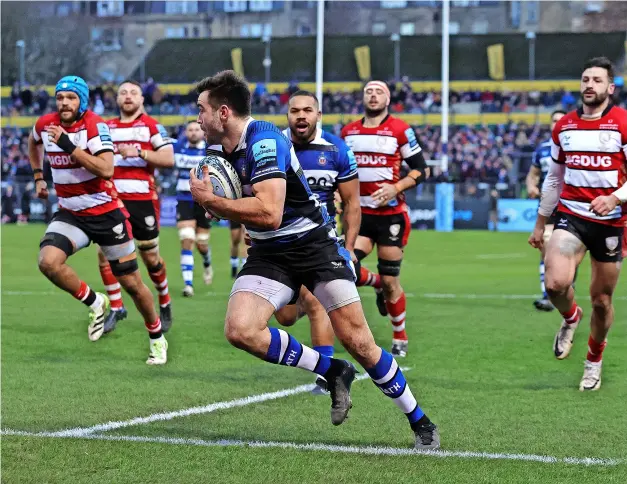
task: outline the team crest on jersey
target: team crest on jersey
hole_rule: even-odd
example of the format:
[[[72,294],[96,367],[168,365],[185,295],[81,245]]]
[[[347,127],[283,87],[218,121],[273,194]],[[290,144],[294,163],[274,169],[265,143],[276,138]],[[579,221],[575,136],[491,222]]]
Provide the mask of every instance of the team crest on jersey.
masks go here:
[[[144,220],[145,220],[146,225],[149,227],[153,227],[155,224],[155,217],[151,215],[150,216],[146,216]]]
[[[613,236],[611,237],[607,237],[605,240],[606,246],[608,250],[607,256],[613,256],[617,254],[616,250],[618,246],[619,242],[619,240],[618,236]]]
[[[387,136],[378,136],[377,139],[377,145],[382,147],[386,145],[387,143]]]
[[[327,160],[324,154],[325,153],[321,153],[318,159],[318,164],[322,166],[326,165],[327,164]]]
[[[112,230],[115,234],[118,234],[114,237],[117,239],[122,239],[123,237],[124,227],[123,223],[122,223],[113,227]]]
[[[400,224],[394,224],[389,227],[390,234],[395,237],[400,233]]]

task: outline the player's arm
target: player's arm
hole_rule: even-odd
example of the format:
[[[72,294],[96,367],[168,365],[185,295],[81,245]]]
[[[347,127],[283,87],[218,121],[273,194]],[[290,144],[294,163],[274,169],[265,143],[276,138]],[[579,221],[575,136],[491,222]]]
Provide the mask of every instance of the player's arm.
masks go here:
[[[202,206],[221,218],[241,223],[253,227],[276,230],[281,226],[286,192],[286,180],[281,178],[271,178],[252,185],[254,196],[233,200],[215,196]],[[195,177],[194,169],[191,176]]]
[[[338,184],[338,189],[343,205],[343,228],[345,236],[345,245],[346,249],[352,252],[359,232],[361,221],[361,212],[359,194],[359,180],[355,177],[354,179]]]
[[[359,185],[357,163],[354,154],[344,141],[340,140],[336,144],[338,148],[339,155],[338,160],[338,190],[343,206],[343,229],[345,237],[345,246],[352,254],[360,227],[361,221],[361,211],[359,193]]]
[[[564,164],[551,161],[549,171],[543,184],[540,205],[538,209],[538,219],[543,221],[545,223],[547,218],[552,214],[558,203],[561,192],[563,187],[566,167],[566,165]]]
[[[174,166],[175,159],[174,156],[174,149],[171,144],[167,144],[155,151],[142,150],[139,152],[139,156],[152,166],[164,168],[170,168]]]
[[[402,192],[419,184],[428,179],[430,172],[422,151],[420,152],[404,160],[410,168],[407,176],[397,182],[395,186],[398,192]]]
[[[30,164],[33,171],[35,183],[35,189],[38,197],[44,199],[48,197],[47,184],[43,177],[43,169],[44,147],[39,134],[35,127],[29,135],[28,142],[28,151]]]
[[[150,141],[154,151],[142,150],[137,154],[139,156],[152,166],[162,168],[169,168],[173,167],[175,162],[174,155],[174,142],[165,129],[161,124],[156,123],[150,127],[150,133],[151,137]]]
[[[526,186],[528,194],[532,198],[537,198],[539,192],[538,187],[541,173],[541,169],[535,164],[532,164],[527,175],[526,180]]]

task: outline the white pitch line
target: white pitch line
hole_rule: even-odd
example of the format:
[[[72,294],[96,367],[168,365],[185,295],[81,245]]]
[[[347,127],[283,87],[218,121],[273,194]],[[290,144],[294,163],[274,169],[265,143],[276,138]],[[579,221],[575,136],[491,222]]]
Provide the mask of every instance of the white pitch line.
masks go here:
[[[144,417],[137,417],[132,419],[121,421],[113,421],[88,427],[79,427],[52,432],[48,432],[49,436],[60,437],[81,437],[99,432],[105,432],[121,428],[146,424],[158,421],[167,421],[175,418],[210,413],[221,410],[225,410],[229,409],[277,399],[310,391],[316,386],[313,384],[306,384],[287,389],[245,397],[228,401],[216,402],[205,406],[195,407],[174,411],[154,414]],[[356,376],[356,381],[363,380],[369,378],[367,372]],[[403,371],[408,371],[412,368],[402,368]]]
[[[333,444],[265,441],[215,440],[190,439],[167,437],[154,437],[90,434],[77,436],[46,432],[29,432],[7,429],[3,429],[0,433],[6,435],[46,438],[73,438],[125,442],[134,442],[213,447],[270,448],[275,448],[306,451],[323,451],[327,452],[385,456],[408,456],[419,455],[442,458],[480,459],[498,460],[528,461],[549,464],[564,464],[590,466],[615,466],[623,463],[626,459],[583,457],[559,457],[543,455],[463,451],[433,450],[419,450],[406,448],[349,446]]]
[[[490,300],[522,300],[540,297],[540,294],[478,294],[468,293],[464,294],[450,293],[429,293],[417,294],[408,292],[404,294],[408,298],[439,299],[464,299],[475,300],[479,299]],[[64,293],[60,291],[55,292],[19,291],[3,291],[2,296],[42,295],[61,295],[65,297]],[[374,292],[366,291],[362,291],[359,297],[366,298],[371,298],[375,297]],[[206,295],[211,296],[229,296],[230,292],[207,292]],[[612,300],[627,301],[627,296],[618,296],[614,295]]]
[[[523,253],[497,253],[495,254],[481,254],[475,255],[476,259],[503,259],[524,258],[531,254]]]

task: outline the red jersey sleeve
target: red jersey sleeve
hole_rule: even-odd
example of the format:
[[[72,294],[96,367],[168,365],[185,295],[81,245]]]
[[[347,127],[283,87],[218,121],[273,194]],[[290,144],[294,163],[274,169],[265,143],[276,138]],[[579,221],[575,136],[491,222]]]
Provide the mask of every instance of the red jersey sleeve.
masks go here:
[[[105,121],[97,115],[89,113],[90,114],[85,116],[85,126],[87,133],[87,147],[90,153],[95,156],[103,152],[114,151],[112,140],[109,127]]]
[[[33,139],[35,140],[36,144],[41,144],[43,143],[42,136],[41,132],[42,133],[44,126],[45,128],[46,121],[43,116],[38,118],[32,130]]]
[[[399,120],[397,126],[395,135],[396,135],[401,156],[402,159],[405,160],[423,151],[418,141],[413,128],[403,121]]]
[[[561,164],[565,164],[565,155],[562,149],[560,140],[559,136],[563,124],[561,120],[556,123],[556,125],[552,132],[551,141],[551,156],[554,162]],[[565,119],[568,116],[565,116],[561,119]]]
[[[153,118],[149,118],[150,122],[147,123],[150,131],[150,142],[152,146],[154,151],[156,151],[163,147],[167,145],[172,145],[174,142],[167,133],[166,129]]]

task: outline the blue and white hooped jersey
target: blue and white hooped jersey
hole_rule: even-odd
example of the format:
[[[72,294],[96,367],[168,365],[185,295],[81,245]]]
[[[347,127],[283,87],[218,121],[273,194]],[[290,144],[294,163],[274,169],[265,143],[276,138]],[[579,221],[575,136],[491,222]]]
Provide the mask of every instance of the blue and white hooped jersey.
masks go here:
[[[330,216],[334,217],[336,212],[334,201],[334,194],[338,187],[338,184],[356,179],[358,175],[356,159],[352,151],[341,138],[321,130],[316,132],[316,137],[310,142],[303,145],[292,141],[295,152],[311,190],[321,203],[325,205]],[[283,131],[286,137],[290,138],[291,134],[289,128]]]
[[[274,124],[249,118],[238,145],[227,158],[238,172],[243,188],[243,196],[253,196],[252,185],[273,178],[282,178],[286,180],[286,195],[281,226],[277,229],[263,229],[245,225],[254,245],[270,247],[292,242],[329,223],[330,219],[325,207],[321,205],[310,189],[291,142]]]
[[[206,149],[206,144],[204,140],[194,146],[187,141],[184,142],[180,142],[175,145],[175,166],[178,172],[176,189],[177,193],[177,200],[184,201],[193,201],[190,191],[190,169],[195,168],[200,161],[205,157]],[[213,145],[209,148],[221,151],[221,146],[217,145]]]
[[[551,155],[551,145],[550,141],[546,141],[538,146],[534,152],[532,158],[532,165],[540,169],[541,171],[539,185],[541,188],[550,168],[550,164],[552,160]]]

